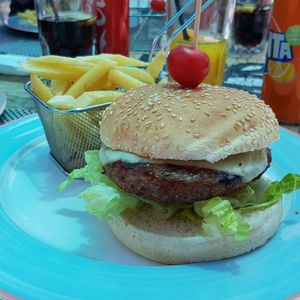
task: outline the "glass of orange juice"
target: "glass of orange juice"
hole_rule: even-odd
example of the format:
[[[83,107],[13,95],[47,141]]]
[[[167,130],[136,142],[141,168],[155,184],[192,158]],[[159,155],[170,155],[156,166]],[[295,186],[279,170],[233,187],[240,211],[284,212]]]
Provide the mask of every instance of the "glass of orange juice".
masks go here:
[[[210,62],[210,69],[209,73],[203,82],[215,85],[222,85],[224,80],[224,75],[226,59],[228,55],[228,39],[230,35],[230,29],[233,18],[236,0],[215,0],[201,13],[200,33],[198,37],[198,49],[203,51],[209,56]],[[179,45],[184,44],[192,45],[193,41],[193,23],[186,30],[185,32],[181,32],[173,41],[170,46],[170,50]],[[188,19],[194,11],[193,6],[191,9],[183,14],[183,19],[179,20],[177,26],[185,19]],[[172,27],[176,30],[176,25]]]

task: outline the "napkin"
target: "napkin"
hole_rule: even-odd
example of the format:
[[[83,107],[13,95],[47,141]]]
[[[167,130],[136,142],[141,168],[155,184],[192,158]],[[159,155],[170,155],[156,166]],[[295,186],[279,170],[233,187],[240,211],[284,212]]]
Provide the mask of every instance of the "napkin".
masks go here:
[[[23,61],[29,57],[19,55],[1,54],[0,55],[0,74],[3,75],[12,75],[25,76],[29,74],[19,66],[19,62]]]

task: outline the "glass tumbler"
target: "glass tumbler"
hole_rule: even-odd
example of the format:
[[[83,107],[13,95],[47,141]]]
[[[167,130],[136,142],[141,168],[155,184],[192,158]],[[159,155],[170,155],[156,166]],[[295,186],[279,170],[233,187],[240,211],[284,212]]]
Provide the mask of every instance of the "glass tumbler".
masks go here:
[[[233,17],[236,0],[215,0],[202,12],[201,17],[200,30],[198,38],[198,48],[207,54],[210,60],[210,72],[204,80],[205,83],[216,85],[222,85],[224,80],[225,65],[228,54],[228,40],[230,36],[231,24]],[[188,28],[179,34],[171,44],[170,49],[182,44],[192,45],[193,41],[193,22]],[[193,4],[183,15],[171,30],[175,30],[183,23],[194,13],[195,9]],[[180,10],[180,8],[187,2],[185,1],[174,0],[173,6],[172,8],[173,14]],[[201,3],[205,4],[207,0]]]
[[[56,55],[72,57],[90,55],[94,54],[96,21],[96,13],[95,0],[35,0],[35,6],[37,13],[39,36],[43,55]]]
[[[232,34],[232,38],[234,45],[234,50],[242,52],[255,52],[260,53],[264,48],[264,46],[269,29],[270,19],[273,0],[237,0],[233,23]]]

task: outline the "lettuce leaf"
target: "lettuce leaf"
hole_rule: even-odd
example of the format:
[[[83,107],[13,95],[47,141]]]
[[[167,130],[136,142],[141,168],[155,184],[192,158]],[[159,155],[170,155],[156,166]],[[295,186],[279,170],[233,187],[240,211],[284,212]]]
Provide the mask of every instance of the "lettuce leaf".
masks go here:
[[[128,209],[133,210],[137,209],[142,205],[151,205],[158,216],[164,219],[167,219],[177,215],[188,219],[195,224],[202,226],[203,230],[209,235],[216,237],[226,235],[234,235],[236,240],[243,240],[247,238],[251,227],[243,219],[242,214],[265,209],[277,203],[281,200],[283,195],[300,188],[300,175],[294,174],[289,174],[281,180],[270,183],[263,180],[258,180],[247,185],[238,192],[228,197],[215,197],[206,201],[200,201],[188,206],[163,205],[156,202],[126,193],[111,181],[104,173],[98,150],[85,152],[86,167],[72,171],[68,177],[56,190],[63,191],[75,178],[82,178],[92,185],[78,196],[85,201],[88,212],[102,219],[107,220],[114,216],[120,215],[124,210]]]
[[[120,215],[125,209],[136,209],[140,203],[139,199],[123,191],[116,186],[107,176],[103,174],[103,167],[100,160],[98,150],[86,151],[85,156],[86,166],[80,169],[76,169],[72,171],[64,182],[60,184],[57,190],[60,191],[64,190],[75,178],[82,178],[86,181],[91,183],[91,187],[88,188],[79,195],[79,198],[83,199],[86,203],[86,207],[89,213],[90,213],[101,219],[106,220],[114,216]]]
[[[85,201],[88,212],[103,220],[107,220],[113,218],[111,217],[119,215],[127,209],[134,210],[139,206],[140,202],[137,198],[128,194],[113,186],[103,183],[99,183],[90,187],[80,194],[79,197]]]
[[[220,197],[215,197],[203,204],[203,201],[197,202],[194,204],[194,208],[195,212],[201,216],[203,220],[202,229],[209,235],[215,237],[219,237],[225,235],[234,235],[236,240],[242,240],[247,239],[250,229],[250,225],[246,223],[238,212],[234,210],[229,200],[223,199]]]
[[[269,201],[280,200],[284,194],[288,194],[298,189],[300,189],[300,175],[296,174],[287,174],[282,180],[273,182],[271,183],[266,192],[266,196]]]

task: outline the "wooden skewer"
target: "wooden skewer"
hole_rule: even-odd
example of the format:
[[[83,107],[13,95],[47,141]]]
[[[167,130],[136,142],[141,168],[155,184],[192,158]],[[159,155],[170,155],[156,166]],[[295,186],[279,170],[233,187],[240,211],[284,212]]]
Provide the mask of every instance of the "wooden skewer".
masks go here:
[[[196,15],[194,23],[193,41],[193,46],[196,50],[197,49],[198,41],[199,30],[200,26],[201,16],[201,12],[202,0],[196,0],[196,8],[195,13]]]

